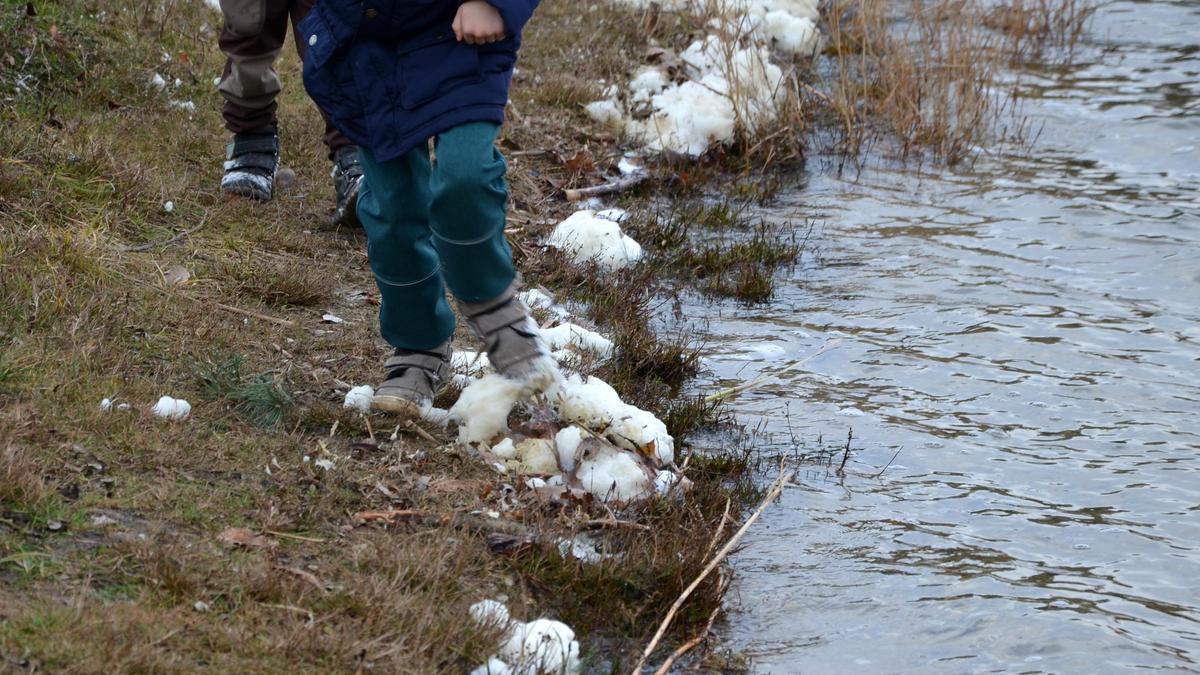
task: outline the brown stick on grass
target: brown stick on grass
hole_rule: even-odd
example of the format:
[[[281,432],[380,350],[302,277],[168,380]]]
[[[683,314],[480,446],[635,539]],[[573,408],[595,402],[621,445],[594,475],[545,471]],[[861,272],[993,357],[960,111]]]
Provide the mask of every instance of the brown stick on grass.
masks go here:
[[[592,197],[601,196],[621,192],[632,188],[647,180],[649,176],[647,172],[638,172],[629,176],[597,186],[577,189],[568,189],[563,192],[567,201],[573,202]]]
[[[791,480],[793,473],[783,471],[783,464],[781,460],[781,473],[757,508],[737,532],[733,535],[675,601],[664,618],[654,636],[644,650],[636,665],[631,670],[631,675],[637,675],[641,672],[650,656],[657,647],[677,613],[696,589],[728,556],[738,545],[748,530],[765,511],[768,505],[781,494],[784,487]]]

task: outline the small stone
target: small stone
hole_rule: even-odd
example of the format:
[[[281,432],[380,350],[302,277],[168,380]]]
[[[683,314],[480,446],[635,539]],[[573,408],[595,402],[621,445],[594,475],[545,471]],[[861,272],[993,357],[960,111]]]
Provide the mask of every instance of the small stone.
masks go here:
[[[196,601],[193,606],[195,611],[202,612],[206,612],[210,610],[210,606],[206,602],[202,601]]]
[[[61,531],[65,529],[64,523],[60,521],[55,520],[47,522],[47,529],[53,532],[57,532]]]
[[[277,187],[282,188],[287,188],[295,182],[296,178],[296,172],[290,168],[283,168],[277,172],[275,182]]]

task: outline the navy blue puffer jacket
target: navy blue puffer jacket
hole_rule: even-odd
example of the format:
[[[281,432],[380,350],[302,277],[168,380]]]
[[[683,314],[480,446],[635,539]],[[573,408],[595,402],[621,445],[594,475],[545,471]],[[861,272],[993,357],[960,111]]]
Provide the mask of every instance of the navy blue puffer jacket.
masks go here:
[[[304,83],[311,97],[350,140],[370,150],[378,162],[397,158],[439,133],[468,122],[489,121],[501,124],[522,29],[540,0],[487,0],[501,13],[508,35],[504,40],[482,46],[457,42],[450,26],[462,0],[320,0],[299,27],[300,36],[307,44],[304,66]]]

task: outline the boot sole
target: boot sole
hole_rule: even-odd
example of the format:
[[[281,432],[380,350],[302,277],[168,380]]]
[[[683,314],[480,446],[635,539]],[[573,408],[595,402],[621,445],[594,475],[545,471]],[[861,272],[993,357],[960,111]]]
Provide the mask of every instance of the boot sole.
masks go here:
[[[272,200],[272,194],[264,192],[253,187],[237,184],[221,186],[220,191],[227,199],[232,199],[243,198],[261,202],[268,202]]]
[[[405,418],[416,419],[421,417],[421,410],[417,403],[409,399],[397,396],[390,396],[386,395],[382,396],[377,396],[373,399],[372,408],[378,410],[394,414]]]
[[[361,185],[361,181],[353,190],[347,199],[347,203],[340,210],[336,210],[331,222],[336,226],[356,227],[360,225],[356,209]]]

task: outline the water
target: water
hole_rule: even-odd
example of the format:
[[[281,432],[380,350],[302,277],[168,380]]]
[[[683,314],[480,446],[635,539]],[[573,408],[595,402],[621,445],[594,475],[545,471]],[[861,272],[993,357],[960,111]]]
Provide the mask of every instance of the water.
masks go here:
[[[764,214],[779,219],[814,216],[823,221],[815,256],[799,266],[768,307],[712,306],[709,345],[710,388],[768,374],[770,384],[735,401],[743,421],[764,420],[767,450],[787,451],[794,439],[807,448],[854,431],[853,452],[844,480],[820,470],[804,471],[753,531],[736,563],[740,574],[724,637],[752,659],[755,672],[888,673],[1200,671],[1200,3],[1119,2],[1105,6],[1092,25],[1074,66],[1029,74],[1027,114],[1045,127],[1032,157],[982,159],[973,172],[926,176],[876,170],[852,180],[819,173]],[[794,370],[783,367],[840,338],[838,345]]]

